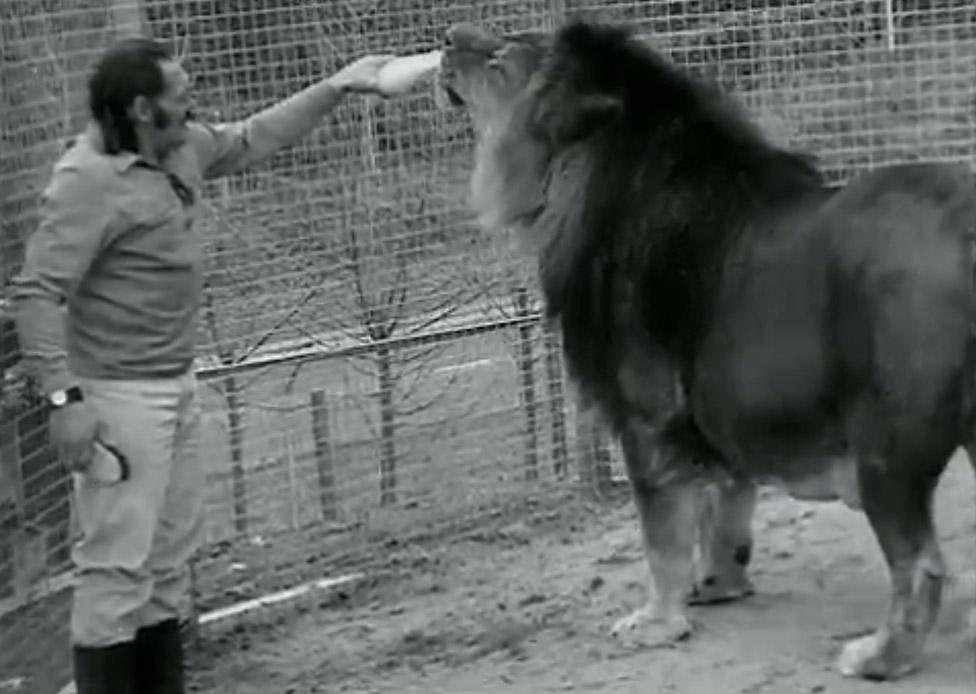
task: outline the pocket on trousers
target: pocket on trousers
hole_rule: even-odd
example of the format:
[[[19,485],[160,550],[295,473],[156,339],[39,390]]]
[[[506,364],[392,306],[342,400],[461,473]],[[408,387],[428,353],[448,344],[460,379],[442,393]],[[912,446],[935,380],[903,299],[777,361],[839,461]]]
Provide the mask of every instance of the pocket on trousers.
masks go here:
[[[98,538],[100,529],[105,526],[108,517],[116,503],[117,490],[114,485],[109,485],[95,479],[85,472],[74,472],[73,476],[74,518],[74,533],[76,540],[84,542],[92,542]]]
[[[118,508],[119,485],[124,485],[129,476],[128,461],[118,448],[106,438],[105,426],[100,422],[91,463],[85,470],[72,473],[74,485],[73,529],[77,539],[91,541],[98,537],[99,529],[110,521],[110,517]]]

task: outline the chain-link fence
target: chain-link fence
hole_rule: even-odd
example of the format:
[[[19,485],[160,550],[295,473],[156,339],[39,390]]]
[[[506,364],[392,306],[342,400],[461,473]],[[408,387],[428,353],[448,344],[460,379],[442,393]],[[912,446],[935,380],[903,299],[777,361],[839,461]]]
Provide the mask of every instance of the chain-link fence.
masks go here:
[[[590,464],[590,423],[577,416],[572,386],[565,381],[557,336],[540,324],[531,264],[518,257],[508,238],[487,238],[473,226],[465,201],[472,141],[465,113],[436,109],[432,90],[386,101],[350,97],[310,137],[262,167],[209,185],[199,226],[208,244],[209,273],[199,332],[209,486],[207,543],[195,565],[197,605],[202,614],[314,578],[364,569],[381,548],[415,535],[449,533],[539,494],[599,486],[609,473]],[[0,0],[0,219],[3,284],[16,272],[52,162],[85,121],[85,78],[93,59],[115,36],[138,31],[167,40],[195,78],[200,110],[210,118],[234,119],[268,106],[365,52],[413,52],[438,47],[447,25],[460,20],[482,21],[503,29],[547,28],[576,13],[635,24],[678,63],[735,91],[774,138],[815,152],[834,181],[872,165],[919,158],[976,162],[976,10],[970,0],[676,0],[665,2],[334,0],[327,2],[271,0]],[[15,339],[8,320],[0,333],[0,689],[47,693],[67,680],[68,549],[71,538],[69,480],[47,446],[44,413],[18,369]]]

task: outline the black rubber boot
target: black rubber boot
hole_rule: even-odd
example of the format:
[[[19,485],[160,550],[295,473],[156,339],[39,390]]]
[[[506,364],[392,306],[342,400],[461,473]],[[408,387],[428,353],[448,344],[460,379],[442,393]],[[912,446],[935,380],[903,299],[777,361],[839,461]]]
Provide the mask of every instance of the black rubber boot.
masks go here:
[[[73,647],[73,665],[76,694],[139,694],[135,685],[133,663],[133,643],[127,642],[104,647]]]
[[[136,694],[185,694],[185,680],[181,628],[178,621],[174,619],[154,625],[142,628],[137,631],[134,647],[134,661],[137,679]]]

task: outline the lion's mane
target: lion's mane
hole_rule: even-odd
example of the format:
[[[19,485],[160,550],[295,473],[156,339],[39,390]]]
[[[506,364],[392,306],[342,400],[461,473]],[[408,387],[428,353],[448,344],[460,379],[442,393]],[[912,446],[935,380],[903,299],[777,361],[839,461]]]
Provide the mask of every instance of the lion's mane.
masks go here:
[[[494,209],[493,222],[520,224],[542,247],[538,264],[548,315],[561,323],[570,370],[588,395],[599,395],[613,413],[619,367],[635,338],[668,354],[678,368],[690,359],[712,306],[712,292],[736,237],[762,226],[763,216],[773,213],[777,207],[823,187],[823,181],[810,157],[773,146],[720,92],[685,76],[623,28],[574,22],[557,31],[552,50],[526,103],[518,104],[511,119],[497,124],[482,142],[476,187],[482,191],[481,209]],[[554,146],[536,133],[538,114],[568,112],[568,99],[590,96],[616,99],[622,106],[616,117],[589,137],[565,146]]]

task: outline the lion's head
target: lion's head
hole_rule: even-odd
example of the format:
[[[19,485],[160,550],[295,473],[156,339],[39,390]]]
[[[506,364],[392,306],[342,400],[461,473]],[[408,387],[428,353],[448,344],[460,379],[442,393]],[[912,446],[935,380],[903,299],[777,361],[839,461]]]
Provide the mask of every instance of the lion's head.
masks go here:
[[[559,312],[572,291],[581,291],[587,259],[597,255],[611,265],[640,260],[640,272],[662,297],[681,291],[698,300],[697,272],[711,277],[729,238],[743,229],[754,205],[775,204],[819,185],[819,173],[806,159],[770,144],[733,101],[715,87],[686,75],[628,27],[572,20],[551,33],[498,34],[465,23],[448,30],[440,81],[449,99],[469,112],[478,139],[471,185],[471,206],[485,229],[514,228],[539,255],[540,277],[550,312]],[[661,321],[684,325],[673,301],[660,305]]]
[[[497,35],[487,29],[470,24],[456,24],[447,31],[447,46],[443,53],[441,76],[441,83],[453,105],[466,106],[480,136],[486,129],[508,117],[519,95],[539,68],[551,42],[549,34],[538,32],[525,32]]]
[[[526,32],[501,35],[471,24],[458,24],[449,28],[441,68],[441,84],[452,104],[468,109],[479,143],[471,183],[472,205],[483,226],[490,228],[529,223],[544,209],[554,158],[607,126],[622,109],[622,101],[602,89],[602,75],[586,75],[574,57],[571,28],[556,33]]]
[[[443,53],[441,83],[451,103],[467,110],[477,136],[477,150],[471,184],[471,203],[482,225],[488,229],[508,226],[534,214],[540,206],[543,192],[541,184],[548,161],[545,143],[532,136],[527,129],[529,116],[522,105],[530,105],[523,95],[537,72],[548,49],[549,36],[539,33],[525,33],[500,36],[470,24],[452,26],[447,35],[448,46]]]

